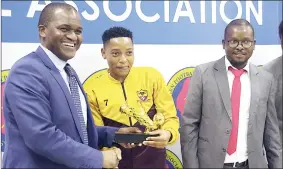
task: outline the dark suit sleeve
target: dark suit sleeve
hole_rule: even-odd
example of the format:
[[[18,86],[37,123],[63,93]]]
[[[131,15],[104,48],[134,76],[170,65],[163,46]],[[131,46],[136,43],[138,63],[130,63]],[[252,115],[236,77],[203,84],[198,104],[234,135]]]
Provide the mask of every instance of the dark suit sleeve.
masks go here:
[[[106,126],[96,126],[98,132],[99,140],[98,145],[100,148],[105,147],[112,147],[113,145],[114,140],[115,136],[115,132],[119,130],[119,128]]]
[[[49,97],[51,85],[50,87],[45,78],[49,76],[44,75],[45,72],[41,71],[30,64],[25,64],[25,66],[16,66],[16,68],[12,69],[7,80],[5,91],[5,100],[6,104],[12,112],[9,116],[14,119],[13,123],[16,123],[19,131],[27,147],[39,155],[49,159],[56,163],[65,165],[71,168],[102,168],[103,161],[103,157],[101,152],[81,143],[75,141],[55,126],[52,122],[53,121],[52,116],[53,113],[50,104]]]
[[[201,117],[202,95],[202,86],[201,73],[199,69],[199,67],[196,67],[194,72],[191,78],[189,89],[186,99],[186,105],[185,103],[184,113],[182,117],[182,123],[180,131],[181,144],[182,156],[184,168],[199,168],[199,163],[197,155],[197,146],[199,130],[199,125]]]
[[[266,151],[267,159],[269,168],[282,168],[282,146],[280,141],[280,137],[278,125],[278,121],[275,106],[275,100],[276,86],[274,82],[274,79],[272,79],[272,82],[269,96],[267,106],[267,114],[265,123],[264,136],[264,144]]]

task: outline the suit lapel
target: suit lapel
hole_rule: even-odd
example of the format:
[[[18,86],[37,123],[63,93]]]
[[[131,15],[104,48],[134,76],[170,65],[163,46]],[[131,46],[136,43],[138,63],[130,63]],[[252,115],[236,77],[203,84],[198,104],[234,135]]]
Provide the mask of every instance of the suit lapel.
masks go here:
[[[227,73],[225,65],[225,59],[223,56],[221,59],[215,62],[214,68],[215,72],[214,70],[215,77],[220,94],[225,108],[228,115],[231,121],[232,117],[231,108],[229,84],[228,81]]]
[[[82,141],[83,141],[83,134],[81,128],[80,122],[78,118],[78,114],[75,106],[74,105],[73,99],[71,97],[70,92],[67,87],[67,86],[62,77],[59,71],[52,71],[51,69],[51,73],[56,80],[60,86],[64,93],[69,106],[72,113],[73,118],[75,122],[77,130],[78,131]]]
[[[75,77],[77,81],[81,91],[82,91],[84,97],[85,103],[86,101],[87,113],[87,125],[86,123],[87,128],[89,144],[90,146],[94,146],[97,145],[97,144],[93,138],[96,138],[96,136],[92,135],[95,133],[94,128],[95,125],[93,120],[91,110],[88,103],[88,99],[86,94],[80,81],[78,76],[75,71]],[[98,148],[96,147],[95,147],[93,148]]]
[[[250,109],[249,114],[249,127],[250,127],[252,123],[255,116],[256,111],[258,104],[259,95],[260,91],[260,83],[258,75],[258,68],[254,65],[250,64],[250,71],[249,76],[250,74],[251,91]]]
[[[77,75],[75,71],[75,77],[78,83],[79,87],[82,92],[84,97],[84,101],[86,102],[87,112],[87,121],[91,123],[94,123],[92,121],[92,116],[90,108],[88,104],[88,100],[85,92],[83,88],[82,84],[79,79],[78,75]],[[91,118],[89,118],[89,114],[90,116]]]
[[[65,96],[72,114],[74,120],[76,125],[76,127],[81,139],[82,142],[83,140],[83,134],[81,129],[80,122],[78,118],[78,114],[76,109],[74,105],[74,103],[72,99],[69,91],[66,84],[63,79],[59,71],[46,54],[40,46],[36,51],[37,55],[41,58],[43,62],[50,70],[51,75],[53,76],[60,86]]]

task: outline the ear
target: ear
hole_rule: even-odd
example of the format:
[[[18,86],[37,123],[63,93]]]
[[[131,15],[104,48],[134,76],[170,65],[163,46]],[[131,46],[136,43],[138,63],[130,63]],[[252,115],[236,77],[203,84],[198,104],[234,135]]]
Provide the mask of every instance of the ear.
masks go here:
[[[46,38],[44,37],[46,37],[46,33],[45,30],[46,32],[46,27],[43,25],[39,25],[38,28],[39,33],[40,37]]]
[[[104,59],[106,59],[105,50],[104,48],[101,48],[101,54]]]
[[[256,41],[255,39],[253,45],[253,51],[255,49]]]
[[[224,50],[225,48],[225,42],[226,41],[222,40],[222,46]]]

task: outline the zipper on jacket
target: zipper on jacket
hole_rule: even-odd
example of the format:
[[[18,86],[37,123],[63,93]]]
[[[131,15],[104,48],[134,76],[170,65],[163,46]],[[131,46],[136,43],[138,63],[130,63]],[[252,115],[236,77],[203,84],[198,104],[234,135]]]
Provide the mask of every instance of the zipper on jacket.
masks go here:
[[[124,85],[124,82],[121,83],[124,96],[125,101],[127,101],[127,97]],[[132,153],[132,149],[130,149],[130,161],[129,159],[130,163],[130,167],[133,168],[133,164]],[[132,120],[130,116],[129,119],[131,128],[132,126]]]
[[[123,82],[121,83],[124,96],[125,101],[127,101],[127,98],[124,86],[124,83]],[[130,116],[129,119],[131,128],[132,126],[132,120]]]

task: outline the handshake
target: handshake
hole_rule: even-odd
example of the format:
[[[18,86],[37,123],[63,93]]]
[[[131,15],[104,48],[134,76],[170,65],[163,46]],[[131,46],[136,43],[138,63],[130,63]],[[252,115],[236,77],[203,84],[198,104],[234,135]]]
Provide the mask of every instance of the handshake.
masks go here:
[[[119,143],[122,147],[127,148],[132,148],[138,145],[139,146],[143,145],[158,148],[165,148],[169,141],[172,136],[170,131],[161,129],[158,129],[147,133],[148,138],[147,136],[144,141],[139,140],[138,142],[133,142],[129,141],[126,143]],[[117,168],[120,160],[122,159],[121,150],[118,148],[113,148],[113,149],[102,151],[103,157],[103,168]],[[135,127],[124,127],[126,128],[121,128],[115,133],[118,134],[130,134],[132,133],[135,137],[140,134],[143,135],[142,131]],[[128,139],[131,140],[133,139]]]
[[[102,151],[103,157],[103,168],[118,168],[119,161],[122,159],[121,150],[118,148],[115,147],[109,150]]]
[[[118,168],[119,161],[122,159],[121,150],[119,148],[113,147],[115,148],[110,148],[112,149],[102,151],[103,159],[103,168]],[[119,133],[123,134],[134,133],[141,133],[142,131],[135,127],[128,127],[126,128],[121,128],[116,132]],[[121,143],[119,144],[125,148],[132,148],[136,146],[137,144]],[[138,145],[140,146],[143,144],[141,143],[139,144]]]

